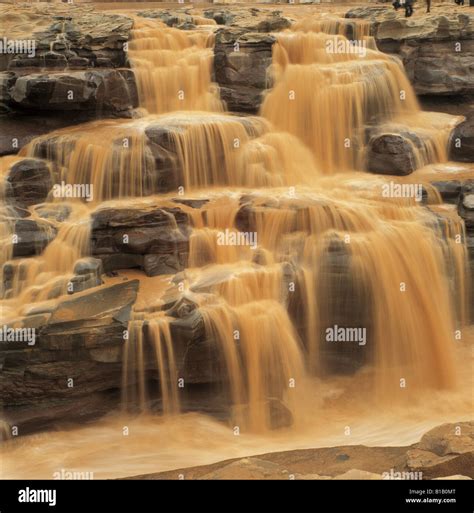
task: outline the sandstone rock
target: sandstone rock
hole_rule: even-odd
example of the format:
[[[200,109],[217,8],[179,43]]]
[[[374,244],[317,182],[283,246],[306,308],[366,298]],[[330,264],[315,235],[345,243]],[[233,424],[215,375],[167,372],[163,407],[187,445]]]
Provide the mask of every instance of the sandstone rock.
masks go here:
[[[272,61],[272,46],[275,41],[274,37],[268,34],[247,33],[245,29],[237,28],[219,30],[216,34],[214,66],[215,77],[220,89],[221,97],[226,103],[229,111],[246,112],[257,112],[262,100],[262,93],[267,87],[267,70]]]
[[[465,121],[456,126],[453,131],[450,140],[450,159],[463,162],[474,162],[474,112],[471,112]]]
[[[439,477],[433,479],[435,480],[472,480],[472,478],[464,475],[459,475],[454,475],[443,477]]]
[[[71,294],[79,292],[101,285],[102,281],[101,277],[103,270],[102,261],[99,259],[88,257],[77,261],[74,267],[74,271],[75,276],[71,277],[70,284],[73,287],[67,291]]]
[[[352,469],[342,474],[335,476],[334,479],[339,480],[382,480],[382,476],[379,474],[365,471],[357,469]]]
[[[313,479],[329,479],[348,473],[347,477],[372,478],[379,477],[388,468],[400,469],[403,462],[407,447],[380,447],[346,446],[342,447],[319,448],[269,453],[245,458],[244,467],[257,474],[267,472],[267,478],[304,480]],[[179,474],[184,474],[187,479],[200,479],[204,476],[216,473],[236,471],[243,459],[240,458],[202,466],[176,470],[147,475],[147,479],[177,479]],[[342,455],[346,455],[345,460],[337,457]],[[146,476],[137,476],[133,479],[142,478]]]
[[[20,219],[15,222],[14,234],[15,233],[17,241],[13,244],[13,256],[18,257],[33,256],[41,253],[44,249],[56,236],[56,229],[48,223],[38,220],[36,221],[32,219]]]
[[[368,6],[366,7],[359,7],[353,8],[346,12],[345,17],[348,18],[355,18],[370,19],[374,21],[374,23],[377,18],[377,16],[390,14],[392,8],[383,6]]]
[[[405,18],[393,11],[390,5],[386,7],[366,7],[351,9],[346,13],[346,17],[367,19],[371,25],[371,31],[375,38],[378,48],[387,53],[396,54],[401,57],[409,78],[417,94],[422,95],[430,94],[445,95],[472,94],[474,90],[474,69],[471,64],[474,58],[474,15],[470,13],[455,13],[447,12],[442,15],[434,13],[412,18]]]
[[[0,72],[0,114],[4,114],[10,112],[11,94],[11,90],[17,78],[14,72]]]
[[[129,317],[131,304],[135,301],[139,283],[138,280],[131,280],[126,282],[113,285],[100,287],[95,289],[76,294],[73,298],[62,300],[54,311],[48,324],[50,327],[57,324],[64,328],[64,323],[68,322],[73,323],[78,321],[107,319],[111,317],[120,323],[126,323]]]
[[[474,477],[474,428],[474,424],[470,422],[461,422],[456,424],[445,424],[437,427],[425,434],[419,443],[414,445],[407,453],[407,466],[412,471],[421,472],[424,480],[438,476],[461,474]]]
[[[193,24],[193,17],[186,13],[181,11],[155,10],[148,10],[144,11],[138,11],[137,15],[146,18],[158,19],[170,27],[175,27],[179,28],[180,25],[187,24]]]
[[[417,168],[415,149],[411,141],[399,134],[383,134],[370,139],[367,152],[367,167],[368,171],[376,173],[403,176],[411,173]]]
[[[193,384],[219,383],[222,379],[220,355],[215,346],[215,343],[206,336],[203,319],[200,312],[196,311],[183,318],[177,318],[170,323],[170,328],[176,353],[175,356],[179,370],[179,376],[183,378],[186,383]]]
[[[52,186],[52,174],[49,165],[44,161],[38,159],[26,158],[13,164],[10,169],[7,176],[7,182],[9,186],[7,189],[7,197],[14,201],[17,206],[25,207],[44,202]]]
[[[444,424],[433,429],[424,434],[420,441],[416,446],[418,449],[432,452],[439,456],[468,453],[474,451],[474,422],[462,422],[458,424]]]
[[[106,208],[100,209],[93,214],[92,229],[92,254],[102,259],[104,255],[141,255],[141,259],[129,260],[138,264],[150,276],[173,273],[183,269],[187,262],[190,229],[188,217],[182,210],[177,208],[151,208],[145,209],[135,208],[126,208],[116,209]],[[103,264],[107,272],[121,268],[113,265],[114,261],[109,259]],[[120,260],[114,262],[119,265]]]
[[[30,109],[45,111],[81,110],[106,111],[116,115],[134,108],[138,105],[138,97],[133,73],[129,70],[93,70],[91,71],[76,71],[46,74],[42,73],[36,73],[19,77],[14,84],[11,94],[12,104],[15,108]]]
[[[234,20],[235,16],[231,11],[227,10],[217,10],[209,9],[204,11],[204,17],[212,19],[219,25],[231,25]]]
[[[261,460],[257,457],[246,458],[234,461],[214,471],[204,475],[199,478],[204,480],[213,479],[211,480],[230,479],[244,479],[248,480],[261,479],[289,479],[287,471],[276,464],[269,461]]]
[[[79,66],[83,69],[101,65],[101,59],[106,58],[109,66],[120,67],[126,65],[127,57],[124,45],[129,39],[133,24],[133,20],[125,15],[94,11],[89,7],[82,5],[76,5],[68,4],[64,13],[59,14],[62,9],[60,5],[54,6],[45,2],[34,6],[15,6],[18,21],[22,19],[22,14],[26,15],[29,22],[12,22],[11,28],[21,31],[22,38],[35,41],[35,53],[33,57],[25,54],[0,56],[0,70],[16,68],[65,68],[72,65]]]
[[[322,475],[316,474],[294,474],[294,479],[297,480],[330,480],[333,479],[329,476]],[[306,3],[311,3],[309,2],[303,2]]]
[[[71,422],[98,417],[117,407],[121,380],[121,350],[132,304],[136,301],[138,281],[134,280],[114,285],[97,287],[60,300],[48,314],[34,314],[22,320],[28,323],[34,322],[37,332],[37,340],[34,346],[11,347],[2,352],[3,364],[0,370],[0,385],[5,417],[9,424],[19,426],[20,435],[59,423]],[[67,385],[72,378],[74,386]],[[79,270],[85,270],[82,263]]]
[[[15,111],[5,116],[1,119],[0,142],[0,156],[12,154],[15,154],[36,137],[63,127],[77,124],[100,116],[100,112],[90,111],[74,111],[74,115],[71,119],[71,115],[61,111],[45,112],[40,116],[27,111]]]

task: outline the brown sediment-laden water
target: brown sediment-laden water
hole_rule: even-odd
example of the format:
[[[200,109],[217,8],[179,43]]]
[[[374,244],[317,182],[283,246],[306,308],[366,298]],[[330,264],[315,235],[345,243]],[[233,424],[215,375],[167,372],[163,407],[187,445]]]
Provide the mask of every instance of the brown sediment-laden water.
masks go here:
[[[110,284],[127,277],[140,280],[139,296],[131,312],[122,349],[121,406],[109,416],[84,427],[37,434],[5,442],[1,450],[3,478],[49,478],[55,468],[90,469],[99,477],[123,477],[218,461],[226,458],[290,449],[348,444],[401,445],[413,443],[428,429],[441,423],[469,419],[472,413],[472,356],[466,346],[470,337],[468,305],[470,279],[464,222],[431,185],[433,176],[444,177],[453,172],[447,151],[450,134],[459,117],[422,111],[401,61],[378,50],[367,21],[307,15],[275,35],[267,90],[258,114],[241,116],[228,112],[212,76],[216,22],[195,16],[193,30],[178,30],[158,20],[136,17],[127,50],[138,88],[139,106],[132,119],[95,120],[35,137],[17,156],[0,158],[1,198],[5,198],[3,178],[19,156],[46,159],[64,183],[90,186],[91,195],[84,201],[48,196],[50,208],[70,210],[67,220],[49,219],[40,226],[57,234],[37,256],[12,259],[12,223],[4,200],[0,228],[2,266],[14,262],[16,272],[0,303],[5,322],[14,322],[33,308],[64,299],[77,261],[92,255],[93,215],[107,209],[159,208],[168,213],[162,229],[182,238],[181,226],[169,210],[178,206],[190,223],[185,269],[151,278],[139,271],[124,269],[103,279]],[[202,323],[206,341],[201,351],[218,353],[218,395],[228,407],[225,419],[207,414],[201,406],[212,400],[199,398],[194,406],[187,399],[171,323],[192,314]],[[409,126],[423,143],[408,141],[417,171],[405,177],[368,174],[367,126],[392,133]],[[29,206],[31,219],[38,219],[37,206]],[[32,448],[39,457],[24,457]]]

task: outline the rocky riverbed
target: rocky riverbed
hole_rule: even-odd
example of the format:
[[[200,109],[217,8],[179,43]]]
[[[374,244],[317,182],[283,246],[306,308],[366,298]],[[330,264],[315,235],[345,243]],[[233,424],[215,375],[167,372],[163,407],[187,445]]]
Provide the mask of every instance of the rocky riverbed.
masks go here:
[[[308,480],[373,480],[470,479],[474,478],[473,467],[474,450],[473,427],[472,422],[461,422],[456,424],[445,424],[431,430],[424,435],[419,442],[407,447],[369,447],[361,445],[322,448],[270,453],[243,458],[227,460],[214,464],[178,469],[166,472],[136,476],[132,479],[168,480],[172,479],[227,480],[237,479]]]

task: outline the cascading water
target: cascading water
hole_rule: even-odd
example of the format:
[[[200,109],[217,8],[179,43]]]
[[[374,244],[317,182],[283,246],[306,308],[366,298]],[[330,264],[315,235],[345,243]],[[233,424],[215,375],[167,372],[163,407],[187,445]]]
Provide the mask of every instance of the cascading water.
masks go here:
[[[41,256],[16,263],[24,267],[4,304],[16,312],[22,304],[48,299],[51,284],[66,284],[76,260],[89,254],[90,215],[103,201],[114,200],[118,206],[126,197],[139,206],[145,196],[159,195],[158,204],[179,196],[206,201],[197,208],[180,205],[192,225],[185,271],[166,279],[166,291],[178,292],[180,299],[170,307],[162,291],[143,293],[149,303],[133,312],[123,344],[122,414],[160,412],[173,417],[183,411],[183,392],[180,387],[183,355],[173,331],[176,321],[190,314],[204,326],[205,350],[219,354],[219,374],[231,424],[246,432],[264,432],[273,427],[303,424],[312,405],[320,400],[325,381],[335,375],[349,376],[357,382],[368,377],[370,396],[362,399],[386,407],[398,401],[405,405],[428,390],[455,390],[459,383],[453,346],[455,330],[463,329],[468,283],[464,227],[460,219],[443,211],[438,192],[419,174],[420,198],[384,196],[381,191],[389,184],[410,185],[410,180],[363,175],[367,126],[376,124],[391,128],[409,123],[423,137],[424,147],[415,149],[419,165],[444,161],[452,118],[421,112],[415,95],[399,61],[376,50],[367,22],[303,19],[277,36],[273,49],[273,87],[268,91],[258,116],[237,117],[227,113],[211,80],[213,27],[199,23],[199,30],[183,31],[167,27],[158,21],[136,19],[128,52],[139,90],[140,107],[138,119],[96,121],[36,138],[21,153],[53,162],[60,181],[93,185],[94,194],[90,205],[72,203],[73,212]],[[341,343],[327,338],[338,330],[364,330],[362,339]],[[2,240],[12,233],[7,222],[0,232]],[[12,257],[9,246],[4,247],[4,262]],[[178,230],[173,218],[169,230]]]
[[[416,149],[419,166],[431,162],[442,162],[447,160],[446,149],[453,121],[449,116],[421,112],[414,91],[405,74],[401,63],[395,58],[378,51],[366,22],[360,21],[349,23],[345,20],[314,20],[310,18],[295,24],[291,31],[279,33],[273,49],[273,72],[275,85],[266,97],[261,110],[263,116],[271,121],[276,128],[297,135],[313,152],[317,162],[324,173],[330,173],[364,168],[364,131],[370,123],[380,124],[403,119],[405,124],[422,131],[425,144],[421,151]],[[355,39],[349,39],[345,36],[350,31],[355,35]]]
[[[136,17],[131,41],[129,45],[129,57],[136,76],[141,106],[151,114],[155,114],[177,110],[190,110],[219,111],[224,110],[216,88],[210,80],[213,57],[213,34],[207,31],[187,34],[183,31],[166,27],[165,24]]]

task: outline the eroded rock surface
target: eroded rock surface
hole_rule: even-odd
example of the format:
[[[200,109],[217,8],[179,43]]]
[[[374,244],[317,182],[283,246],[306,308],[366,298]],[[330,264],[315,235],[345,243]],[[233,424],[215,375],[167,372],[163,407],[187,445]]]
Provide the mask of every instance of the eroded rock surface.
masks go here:
[[[4,417],[9,424],[18,426],[20,435],[65,421],[75,422],[100,416],[117,406],[121,376],[121,358],[124,336],[132,306],[135,302],[138,289],[138,280],[94,288],[54,303],[36,304],[28,316],[17,321],[23,326],[36,328],[36,339],[34,345],[29,346],[24,342],[1,342],[1,353],[0,386]]]
[[[349,10],[345,16],[349,18],[359,18],[367,20],[371,23],[371,30],[379,49],[387,53],[398,55],[402,60],[408,76],[417,94],[423,95],[434,94],[441,95],[474,94],[474,37],[474,15],[469,12],[450,12],[426,14],[418,17],[404,18],[400,11],[395,12],[391,6],[385,7],[360,7]]]
[[[187,468],[135,477],[132,479],[179,479],[183,475],[188,479],[260,479],[295,480],[328,479],[342,480],[359,479],[410,480],[455,477],[463,479],[474,478],[472,462],[474,456],[473,445],[473,422],[461,422],[456,424],[445,424],[427,432],[418,443],[408,447],[368,447],[359,445],[278,452],[225,461],[209,465]],[[433,459],[414,467],[414,457],[422,449]]]

